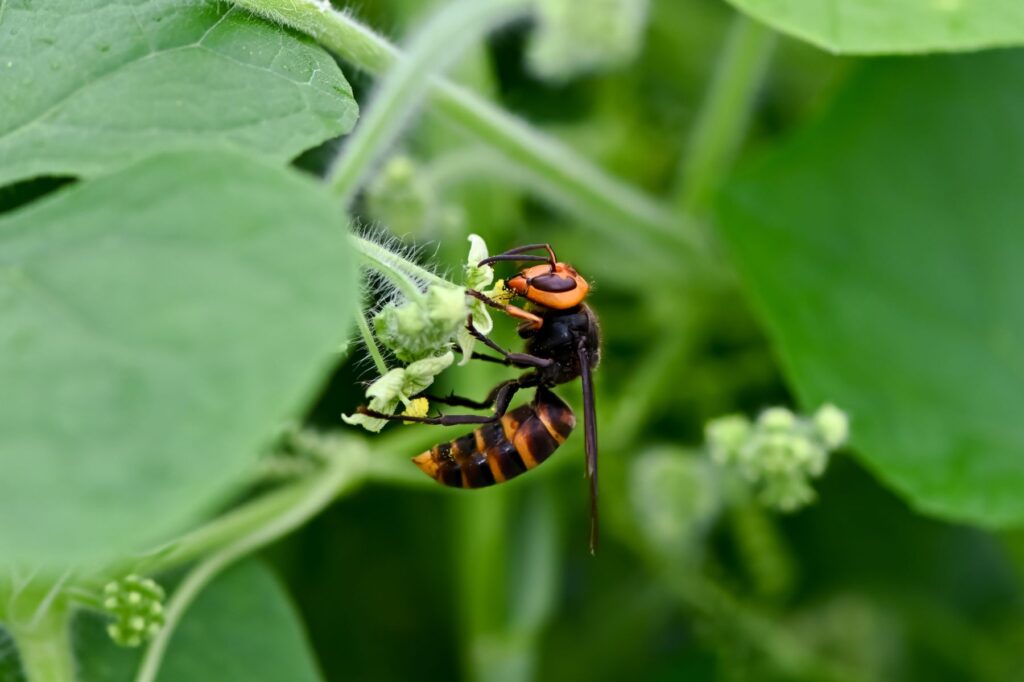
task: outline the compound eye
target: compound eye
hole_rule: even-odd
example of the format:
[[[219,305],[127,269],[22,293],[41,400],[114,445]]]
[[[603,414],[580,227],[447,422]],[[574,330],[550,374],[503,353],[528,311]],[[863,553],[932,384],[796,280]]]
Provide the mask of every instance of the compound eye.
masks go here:
[[[530,286],[544,292],[559,293],[570,291],[577,287],[577,283],[575,279],[571,277],[562,277],[554,273],[548,273],[531,278],[528,282]]]

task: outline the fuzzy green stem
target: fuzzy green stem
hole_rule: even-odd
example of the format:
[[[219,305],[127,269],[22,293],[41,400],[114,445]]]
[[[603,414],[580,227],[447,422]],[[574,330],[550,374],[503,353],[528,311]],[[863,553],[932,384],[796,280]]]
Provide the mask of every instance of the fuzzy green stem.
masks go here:
[[[554,207],[585,220],[588,226],[602,233],[624,249],[636,252],[638,258],[665,276],[674,277],[681,272],[677,251],[659,245],[651,240],[636,240],[629,237],[634,233],[623,231],[620,215],[608,212],[594,212],[591,205],[577,201],[573,195],[562,191],[544,175],[525,165],[513,163],[505,156],[488,149],[475,146],[449,152],[433,161],[425,170],[429,175],[429,183],[440,191],[476,182],[498,179],[503,183],[528,191]]]
[[[604,216],[601,225],[618,224],[618,234],[626,233],[656,244],[667,242],[690,256],[708,256],[699,225],[689,217],[672,211],[633,188],[613,178],[578,155],[556,139],[540,132],[510,114],[454,84],[440,83],[435,93],[434,103],[438,110],[463,129],[501,153],[508,162],[519,167],[524,176],[539,178],[546,184],[546,197],[558,197],[557,203],[584,221],[590,221],[595,216]]]
[[[337,457],[330,460],[326,468],[304,488],[302,496],[297,496],[293,503],[223,548],[204,559],[187,575],[167,603],[164,627],[147,648],[136,678],[136,682],[154,682],[168,644],[176,628],[187,609],[205,586],[225,568],[241,558],[273,542],[302,525],[325,508],[341,491],[357,484],[363,476],[362,458]]]
[[[433,79],[431,86],[432,104],[437,111],[484,143],[501,152],[510,163],[543,180],[549,192],[560,197],[558,204],[576,212],[585,221],[596,215],[607,217],[601,224],[617,224],[618,234],[630,234],[633,239],[648,240],[660,239],[674,243],[690,254],[706,253],[699,227],[693,220],[677,214],[633,188],[615,179],[557,140],[541,133],[494,105],[461,87],[440,79]],[[308,34],[350,63],[375,75],[382,75],[402,54],[385,39],[346,14],[329,9],[311,0],[235,0],[236,5]]]
[[[172,569],[229,546],[256,528],[266,525],[310,496],[319,483],[318,477],[298,481],[263,495],[214,519],[197,529],[139,558],[126,560],[107,566],[89,583],[83,583],[86,589],[68,588],[76,591],[70,596],[84,603],[90,590],[98,589],[105,580],[130,573],[151,574]],[[409,467],[407,456],[395,457],[393,453],[405,453],[428,447],[433,435],[414,430],[402,430],[397,433],[376,439],[374,453],[366,453],[364,444],[356,439],[346,439],[342,450],[320,453],[330,461],[346,459],[355,481],[367,479],[435,491],[442,489],[413,467]]]
[[[390,281],[410,300],[418,301],[422,299],[421,285],[455,286],[444,279],[376,243],[371,240],[352,235],[351,240],[354,247],[361,255],[368,266],[378,271]]]
[[[365,316],[361,311],[357,311],[356,316],[357,325],[367,350],[372,358],[378,373],[381,377],[388,372],[387,366],[374,338]]]
[[[122,575],[130,572],[152,574],[184,564],[229,545],[252,531],[267,524],[280,515],[294,507],[311,494],[311,489],[316,487],[319,479],[311,480],[304,479],[280,489],[263,495],[252,502],[232,510],[171,543],[161,550],[157,550],[147,557],[110,568],[103,572],[104,576]]]
[[[477,43],[492,29],[526,11],[532,0],[462,0],[446,6],[429,20],[410,42],[406,53],[387,73],[365,110],[359,125],[343,147],[337,161],[328,174],[327,183],[341,198],[346,209],[379,160],[392,146],[409,120],[420,107],[428,92],[434,76],[441,73],[467,48]]]
[[[743,496],[728,507],[728,519],[741,564],[750,578],[759,597],[777,603],[789,595],[795,580],[795,563],[773,517],[747,495]]]
[[[686,211],[699,211],[705,208],[719,187],[733,160],[748,126],[753,104],[768,67],[775,43],[775,35],[771,30],[741,14],[737,14],[718,60],[713,80],[702,105],[692,137],[689,151],[685,158],[676,195],[678,205]]]
[[[74,682],[76,678],[74,657],[71,640],[70,625],[71,612],[66,603],[60,601],[49,605],[31,624],[8,623],[6,626],[17,645],[23,671],[27,682]]]

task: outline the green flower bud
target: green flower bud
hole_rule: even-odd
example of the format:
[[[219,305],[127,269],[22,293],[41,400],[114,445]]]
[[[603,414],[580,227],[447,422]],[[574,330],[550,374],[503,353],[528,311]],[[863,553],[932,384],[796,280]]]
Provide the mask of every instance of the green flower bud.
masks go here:
[[[764,410],[758,418],[758,426],[770,431],[785,431],[793,428],[796,421],[796,417],[789,409],[782,407],[775,407]]]
[[[629,487],[630,500],[640,528],[652,546],[669,555],[680,556],[696,550],[699,540],[718,514],[721,504],[717,473],[706,461],[675,448],[658,448],[642,454],[634,460],[630,468]]]
[[[435,286],[428,288],[422,303],[411,301],[399,305],[390,304],[381,309],[373,319],[374,330],[379,341],[404,362],[411,362],[445,351],[464,324],[471,310],[463,290],[454,286]]]
[[[705,429],[705,436],[713,461],[721,465],[731,464],[735,461],[742,445],[748,438],[752,426],[749,420],[741,415],[730,415],[709,422]]]
[[[388,226],[394,233],[423,235],[432,233],[438,224],[439,216],[435,190],[427,180],[427,176],[410,156],[396,155],[389,159],[369,184],[365,193],[366,209],[369,215]]]
[[[103,607],[115,620],[107,626],[107,633],[115,643],[124,647],[138,647],[158,633],[164,624],[164,613],[163,602],[165,598],[165,592],[154,580],[136,575],[129,575],[121,579],[110,582],[104,588]]]
[[[730,416],[712,421],[706,428],[708,451],[713,462],[733,471],[751,486],[760,502],[765,506],[781,511],[794,511],[812,502],[816,496],[809,480],[822,476],[827,466],[829,451],[844,442],[847,434],[845,414],[833,406],[824,406],[812,418],[797,416],[784,407],[764,410],[753,425],[743,416]]]
[[[841,410],[830,404],[824,404],[815,414],[813,420],[820,438],[830,449],[836,449],[845,444],[849,434],[849,421],[847,415]]]
[[[589,0],[584,3],[577,0],[540,0],[538,7],[540,22],[529,43],[526,57],[529,68],[539,77],[552,81],[561,81],[584,73],[605,70],[627,63],[639,53],[647,20],[648,4],[647,0]]]

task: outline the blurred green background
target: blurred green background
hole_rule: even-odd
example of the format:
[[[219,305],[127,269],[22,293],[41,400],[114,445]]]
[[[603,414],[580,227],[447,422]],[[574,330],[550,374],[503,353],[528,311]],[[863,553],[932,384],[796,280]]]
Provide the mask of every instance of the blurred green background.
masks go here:
[[[1017,415],[1021,308],[1016,277],[1018,196],[1024,156],[1024,62],[1018,50],[963,57],[840,58],[743,20],[721,0],[652,0],[637,57],[570,77],[541,78],[531,66],[532,23],[508,25],[461,61],[450,76],[571,147],[587,159],[675,208],[709,238],[706,272],[679,242],[589,224],[553,207],[541,189],[497,162],[486,147],[426,108],[353,208],[358,230],[401,238],[425,265],[458,280],[472,232],[484,236],[492,252],[545,241],[594,284],[589,300],[603,323],[603,359],[596,376],[602,477],[602,543],[596,558],[588,554],[582,428],[541,468],[505,485],[473,492],[441,488],[405,460],[466,430],[393,425],[378,437],[340,422],[360,404],[375,368],[360,346],[334,369],[304,419],[305,428],[365,439],[375,456],[400,461],[410,474],[358,487],[252,562],[233,568],[202,594],[173,640],[192,657],[168,655],[166,679],[235,679],[235,660],[256,661],[265,680],[304,670],[307,679],[318,678],[293,620],[301,621],[324,680],[494,680],[1010,681],[1024,679],[1024,531],[1013,531],[1020,441]],[[834,454],[811,505],[790,515],[773,512],[711,462],[703,441],[711,419],[783,404],[807,415],[828,400],[852,412],[853,447]],[[722,166],[692,167],[693,138],[717,123],[699,118],[721,54],[737,32],[748,32],[753,89],[724,99]],[[127,679],[139,653],[113,649],[98,617],[82,615],[74,632],[83,681]],[[440,2],[368,0],[349,9],[388,36],[405,36]],[[432,391],[481,397],[510,371],[481,363],[447,370]],[[0,189],[0,209],[11,210],[58,189],[72,179],[43,177]],[[344,142],[339,138],[301,155],[293,166],[321,176]],[[364,114],[376,79],[342,64]],[[1,639],[0,680],[19,680],[11,640]],[[517,348],[513,321],[496,317],[495,340]],[[364,307],[370,314],[391,294],[369,286]],[[572,382],[557,392],[579,409],[579,385]],[[864,349],[899,349],[890,366]],[[596,51],[622,48],[611,35]],[[1005,374],[988,356],[1010,359]],[[177,573],[160,577],[170,589],[182,576]],[[976,519],[977,527],[938,518]]]
[[[653,546],[638,524],[646,521],[643,499],[659,493],[641,488],[643,462],[663,456],[700,463],[703,424],[712,417],[793,402],[768,343],[744,301],[731,289],[695,293],[668,279],[650,278],[649,267],[607,240],[499,183],[473,180],[447,188],[439,198],[431,188],[396,193],[406,186],[382,179],[361,213],[424,247],[425,260],[455,271],[465,254],[464,234],[481,233],[493,250],[545,240],[596,284],[592,299],[604,327],[604,359],[598,374],[605,538],[597,558],[588,556],[581,444],[575,437],[542,469],[503,487],[468,493],[369,487],[345,499],[271,553],[300,609],[328,679],[383,679],[696,680],[848,679],[853,680],[1013,680],[1024,670],[1022,538],[934,521],[917,514],[844,453],[837,455],[819,487],[820,500],[799,514],[778,517],[751,504],[731,507],[709,522],[677,497],[709,495],[680,483],[669,495],[687,540],[678,547]],[[522,24],[503,31],[458,68],[458,77],[633,183],[661,196],[675,193],[688,136],[734,14],[719,1],[653,1],[642,54],[631,65],[557,84],[536,79],[523,64],[530,28]],[[751,156],[811,118],[861,65],[782,37],[754,106],[742,155]],[[319,428],[336,428],[338,414],[360,402],[359,382],[373,371],[358,357],[340,368],[309,417]],[[456,132],[428,115],[418,124],[399,155],[421,168],[441,166],[453,149],[469,149]],[[372,25],[400,34],[428,9],[424,3],[394,1],[363,4],[357,13]],[[468,366],[450,371],[441,387],[481,395],[503,372]],[[390,427],[423,432],[424,447],[452,434],[424,427]],[[498,320],[498,339],[514,346],[511,324]],[[578,406],[577,386],[569,384],[559,392]],[[314,170],[322,156],[314,152],[299,162]],[[430,224],[424,227],[424,204],[433,205]],[[357,96],[371,85],[355,78]]]

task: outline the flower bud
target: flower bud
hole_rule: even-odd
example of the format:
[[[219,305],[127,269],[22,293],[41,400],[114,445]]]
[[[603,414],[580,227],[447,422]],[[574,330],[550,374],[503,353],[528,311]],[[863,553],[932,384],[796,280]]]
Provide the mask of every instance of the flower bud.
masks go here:
[[[390,158],[367,186],[365,197],[367,213],[375,219],[388,226],[391,231],[398,234],[430,235],[435,229],[440,218],[434,189],[426,180],[426,175],[411,157],[400,154]]]
[[[107,633],[115,643],[124,647],[137,647],[150,639],[158,633],[164,624],[164,591],[154,580],[136,575],[129,575],[121,579],[110,582],[105,587],[103,593],[103,607],[115,620],[107,626]]]
[[[529,43],[526,58],[530,70],[539,77],[551,81],[561,81],[584,73],[605,70],[616,67],[633,59],[641,50],[648,12],[648,2],[644,0],[589,0],[583,3],[576,0],[540,0],[538,4],[540,23]]]
[[[640,528],[652,546],[669,555],[680,555],[695,551],[697,542],[718,514],[721,504],[717,473],[709,463],[680,449],[665,447],[647,451],[635,459],[630,467],[629,480],[630,499]]]
[[[799,416],[782,407],[765,409],[753,425],[744,416],[734,415],[714,420],[706,426],[707,448],[713,462],[734,472],[749,484],[762,504],[780,511],[794,511],[812,502],[816,496],[809,480],[822,476],[827,466],[829,451],[841,445],[847,437],[847,419],[845,413],[831,405],[825,405],[811,418]]]

